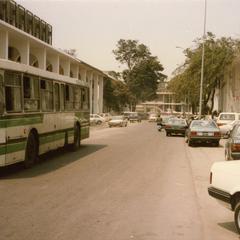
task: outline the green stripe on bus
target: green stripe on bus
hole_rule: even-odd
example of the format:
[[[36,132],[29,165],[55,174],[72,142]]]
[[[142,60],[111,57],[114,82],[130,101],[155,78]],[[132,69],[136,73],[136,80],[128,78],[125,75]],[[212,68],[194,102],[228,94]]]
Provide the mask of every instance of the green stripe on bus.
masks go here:
[[[43,115],[38,115],[40,116],[26,117],[17,117],[13,119],[11,118],[5,118],[0,120],[0,128],[12,127],[28,125],[43,123]]]
[[[24,140],[23,142],[12,144],[11,144],[0,146],[0,155],[8,154],[11,153],[24,150],[26,145],[26,143]]]

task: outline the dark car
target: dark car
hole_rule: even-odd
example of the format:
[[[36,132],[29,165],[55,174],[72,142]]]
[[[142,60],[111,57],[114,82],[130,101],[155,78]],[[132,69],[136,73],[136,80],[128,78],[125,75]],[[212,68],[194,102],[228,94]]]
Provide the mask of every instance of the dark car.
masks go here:
[[[213,144],[217,146],[219,146],[219,142],[221,138],[221,134],[219,129],[215,122],[212,120],[193,120],[190,125],[186,132],[187,141],[189,146],[191,146],[195,143],[208,143]]]
[[[166,136],[169,136],[173,134],[180,134],[185,136],[185,132],[188,126],[186,120],[177,118],[169,118],[167,122],[164,128],[165,128],[166,134]]]
[[[236,124],[230,133],[229,138],[227,141],[225,145],[225,159],[228,160],[240,160],[240,124]]]
[[[141,118],[139,114],[136,112],[131,112],[129,116],[129,121],[132,122],[141,122]]]

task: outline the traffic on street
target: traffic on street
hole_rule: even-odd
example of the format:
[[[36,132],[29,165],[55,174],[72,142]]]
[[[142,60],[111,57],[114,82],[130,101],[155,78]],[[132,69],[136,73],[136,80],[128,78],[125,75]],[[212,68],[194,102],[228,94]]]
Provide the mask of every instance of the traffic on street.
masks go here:
[[[167,138],[165,131],[158,132],[156,122],[143,121],[143,122],[129,124],[127,128],[117,127],[113,128],[103,127],[93,130],[89,139],[83,141],[79,151],[70,153],[60,149],[44,158],[33,168],[24,170],[20,166],[1,171],[0,191],[1,211],[0,222],[8,223],[1,230],[1,234],[4,239],[38,239],[149,239],[238,239],[237,231],[234,224],[232,212],[224,208],[208,195],[209,180],[211,165],[215,162],[224,162],[224,148],[225,140],[221,139],[219,147],[206,144],[201,144],[190,148],[182,135],[173,135]]]

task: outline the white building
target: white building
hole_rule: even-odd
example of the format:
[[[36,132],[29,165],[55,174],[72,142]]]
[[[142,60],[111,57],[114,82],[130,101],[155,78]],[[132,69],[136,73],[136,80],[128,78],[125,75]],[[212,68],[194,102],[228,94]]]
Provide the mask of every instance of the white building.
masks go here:
[[[51,45],[52,41],[52,27],[48,24],[15,2],[13,1],[0,1],[0,59],[6,61],[12,61],[17,62],[21,65],[25,65],[32,66],[35,70],[36,74],[42,71],[47,71],[49,78],[58,75],[59,79],[66,80],[70,78],[74,78],[88,83],[90,87],[90,113],[101,113],[103,108],[103,78],[105,75],[102,71],[60,50],[55,48]]]

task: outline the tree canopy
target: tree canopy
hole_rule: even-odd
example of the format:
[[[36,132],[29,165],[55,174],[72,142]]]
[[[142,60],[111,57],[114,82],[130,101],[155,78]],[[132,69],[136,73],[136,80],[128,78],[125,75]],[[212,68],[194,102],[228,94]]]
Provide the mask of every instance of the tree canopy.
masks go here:
[[[239,41],[229,38],[224,37],[218,38],[212,33],[208,32],[205,39],[204,75],[203,90],[203,113],[212,112],[215,90],[220,87],[223,83],[224,76],[224,72],[227,66],[232,63],[234,57],[238,51],[239,47]],[[184,64],[183,64],[175,70],[175,76],[171,80],[169,84],[169,88],[176,93],[177,98],[180,100],[185,100],[186,97],[188,97],[194,109],[199,105],[200,80],[201,76],[202,45],[202,39],[195,39],[195,47],[185,49],[184,51],[186,58]]]
[[[139,102],[155,99],[156,93],[158,81],[163,80],[166,76],[161,73],[164,69],[157,57],[152,55],[148,47],[144,44],[140,43],[136,40],[128,40],[120,39],[117,44],[116,48],[113,52],[117,61],[118,61],[122,64],[126,64],[127,68],[122,72],[122,76],[128,87],[130,94],[131,104],[135,105]]]

